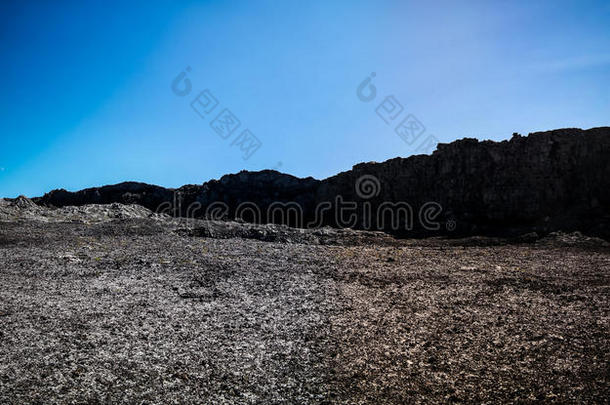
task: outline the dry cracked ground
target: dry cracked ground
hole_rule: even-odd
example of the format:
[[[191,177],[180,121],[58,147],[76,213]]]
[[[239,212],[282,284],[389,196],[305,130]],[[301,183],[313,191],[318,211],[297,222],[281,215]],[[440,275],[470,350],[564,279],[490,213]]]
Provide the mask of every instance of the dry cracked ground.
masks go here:
[[[16,215],[5,209],[0,226],[0,404],[354,404],[546,402],[553,403],[609,403],[610,251],[606,243],[574,235],[561,235],[528,244],[509,244],[491,239],[396,241],[378,234],[328,230],[300,231],[280,227],[198,222],[184,229],[179,222],[114,206],[96,216],[80,208],[68,213],[24,216],[27,204]]]

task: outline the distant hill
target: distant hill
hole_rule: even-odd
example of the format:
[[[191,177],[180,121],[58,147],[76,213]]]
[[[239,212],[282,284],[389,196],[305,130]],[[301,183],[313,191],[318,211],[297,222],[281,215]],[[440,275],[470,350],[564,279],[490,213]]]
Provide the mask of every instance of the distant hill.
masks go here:
[[[154,211],[163,211],[177,216],[241,218],[249,222],[272,222],[301,227],[326,225],[385,231],[400,236],[450,235],[459,236],[480,234],[513,236],[531,232],[542,234],[554,231],[580,231],[587,234],[610,239],[610,127],[586,129],[561,129],[522,136],[515,134],[510,140],[500,142],[463,139],[447,144],[439,144],[433,154],[391,159],[381,163],[360,163],[351,170],[323,180],[300,178],[270,170],[232,174],[198,185],[186,185],[175,190],[141,183],[129,182],[72,192],[56,190],[32,200],[40,205],[59,207],[71,205],[122,203],[136,203]]]

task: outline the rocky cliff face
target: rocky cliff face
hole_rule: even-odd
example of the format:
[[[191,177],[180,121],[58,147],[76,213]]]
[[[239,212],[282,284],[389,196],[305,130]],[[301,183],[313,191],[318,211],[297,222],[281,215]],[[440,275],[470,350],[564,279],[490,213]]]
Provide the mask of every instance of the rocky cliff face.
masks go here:
[[[175,190],[138,183],[124,183],[71,193],[64,190],[53,191],[34,201],[38,204],[52,206],[81,205],[95,203],[138,203],[152,210],[169,212],[177,216],[201,217],[206,215],[231,218],[238,217],[250,222],[272,222],[304,227],[327,225],[386,231],[401,236],[490,234],[495,235],[517,235],[530,232],[577,231],[610,239],[610,126],[586,130],[566,129],[534,133],[526,137],[515,134],[509,141],[495,142],[464,139],[448,144],[440,144],[433,154],[394,159],[381,163],[365,163],[354,166],[351,170],[321,181],[311,178],[301,179],[273,171],[243,172],[199,185],[188,185]]]
[[[354,185],[361,176],[371,175],[379,180],[379,194],[371,199],[374,206],[385,201],[404,201],[412,205],[415,217],[420,208],[430,201],[437,202],[442,208],[442,212],[437,218],[458,233],[474,234],[481,233],[505,233],[512,234],[533,231],[545,233],[554,230],[579,230],[605,236],[610,235],[610,165],[607,160],[610,155],[610,127],[586,130],[566,129],[535,133],[525,137],[515,134],[509,141],[497,142],[464,139],[448,144],[440,144],[432,155],[393,159],[383,163],[359,164],[349,171],[327,179],[318,189],[318,200],[340,194],[348,199],[359,200]],[[415,218],[414,228],[422,224]]]

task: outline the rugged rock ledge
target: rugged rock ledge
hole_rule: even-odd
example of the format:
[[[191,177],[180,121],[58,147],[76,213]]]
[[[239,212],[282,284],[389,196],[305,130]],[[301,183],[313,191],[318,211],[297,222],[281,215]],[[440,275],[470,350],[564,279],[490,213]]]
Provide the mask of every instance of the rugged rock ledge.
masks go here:
[[[131,182],[74,192],[55,190],[33,200],[38,204],[56,207],[117,203],[138,204],[154,211],[163,211],[177,216],[198,217],[208,215],[232,218],[239,217],[249,222],[278,223],[301,227],[325,225],[385,231],[400,236],[447,235],[451,236],[482,235],[514,236],[534,232],[542,235],[555,231],[580,231],[586,234],[610,239],[610,165],[607,160],[610,155],[610,126],[586,130],[564,129],[533,133],[526,137],[515,134],[510,140],[499,142],[464,139],[447,144],[439,144],[434,154],[392,159],[382,163],[361,163],[350,170],[321,181],[311,178],[303,179],[269,170],[233,174],[198,185],[188,185],[175,189]],[[279,210],[269,211],[274,203],[290,203],[302,213],[291,216],[287,206],[283,216]],[[393,215],[381,209],[389,203],[408,204],[407,211],[400,211],[395,204]],[[399,220],[401,226],[393,226],[387,214]],[[256,210],[244,210],[244,203],[254,203]],[[355,209],[346,211],[346,203],[355,203]]]

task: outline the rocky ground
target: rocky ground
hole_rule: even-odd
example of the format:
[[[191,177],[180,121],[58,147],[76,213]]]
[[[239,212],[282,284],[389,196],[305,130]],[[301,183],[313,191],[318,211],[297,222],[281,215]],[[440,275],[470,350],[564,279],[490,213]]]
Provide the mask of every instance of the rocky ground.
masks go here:
[[[181,221],[157,215],[137,206],[89,206],[57,210],[35,207],[26,199],[0,202],[0,404],[159,404],[208,403],[212,404],[293,403],[384,404],[458,402],[552,402],[607,403],[610,392],[610,249],[606,242],[576,234],[552,234],[543,239],[529,237],[527,244],[486,238],[406,240],[397,241],[382,234],[331,230],[300,231],[278,226],[258,226],[231,222]]]

